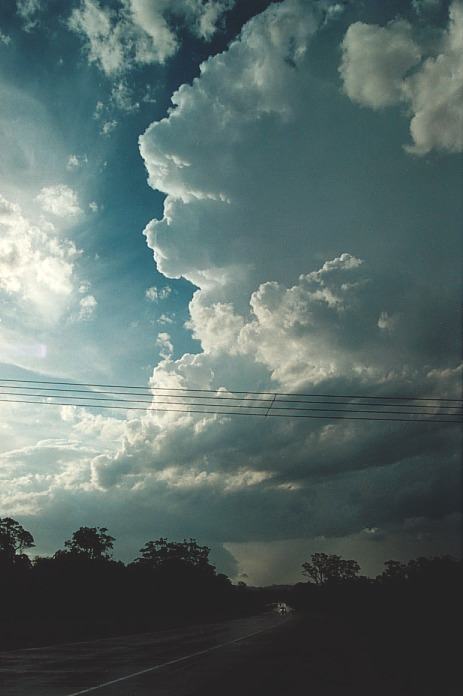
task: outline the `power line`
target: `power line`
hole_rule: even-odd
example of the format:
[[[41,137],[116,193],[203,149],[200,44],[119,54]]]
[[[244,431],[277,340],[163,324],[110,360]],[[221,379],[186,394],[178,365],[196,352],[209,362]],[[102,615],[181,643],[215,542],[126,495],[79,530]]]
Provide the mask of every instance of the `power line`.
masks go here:
[[[382,400],[419,401],[448,402],[463,402],[463,399],[444,397],[402,396],[368,395],[340,394],[298,393],[268,392],[228,390],[228,393],[234,394],[255,395],[264,395],[272,397],[276,394],[279,396],[290,396],[328,398],[363,399],[368,398]],[[152,394],[153,392],[158,391],[192,392],[205,393],[218,393],[219,390],[186,388],[164,387],[148,387],[132,385],[116,385],[62,381],[28,380],[0,378],[0,382],[8,382],[28,384],[44,384],[87,387],[109,389],[139,389]]]
[[[221,394],[217,396],[194,394],[179,394],[180,389],[174,394],[164,393],[159,395],[166,398],[170,397],[174,398],[230,401],[240,401],[259,402],[268,404],[278,402],[276,403],[327,404],[326,398],[338,399],[342,398],[350,400],[331,402],[339,405],[352,403],[353,399],[380,398],[384,397],[342,397],[335,395],[325,395],[325,401],[309,400],[309,396],[305,399],[280,399],[278,393],[274,393],[271,398],[256,398],[244,396],[237,397],[224,395],[217,390],[200,390],[207,391],[211,394]],[[0,385],[0,389],[9,389],[35,391],[60,392],[83,394],[100,394],[106,396],[116,395],[133,396],[156,396],[152,392],[146,391],[146,393],[121,391],[97,390],[60,388],[6,385]],[[435,403],[431,404],[401,404],[362,401],[356,405],[367,406],[431,409],[442,408],[453,409],[462,408],[458,405],[448,405]],[[0,392],[5,394],[13,395],[19,392]],[[53,395],[43,394],[36,396],[46,396],[53,399]],[[257,394],[257,392],[238,392],[244,394]],[[386,397],[392,400],[401,397]],[[174,390],[165,387],[166,392]],[[184,390],[192,392],[197,390]],[[62,398],[73,398],[64,396]],[[24,396],[29,394],[19,394]]]
[[[287,406],[278,406],[279,401],[265,399],[266,404],[262,405],[206,403],[206,404],[195,402],[185,403],[181,401],[164,401],[156,397],[155,404],[169,405],[190,406],[214,407],[230,409],[256,409],[269,411],[273,405],[273,411],[293,411],[326,412],[360,413],[373,414],[415,415],[444,416],[457,416],[462,415],[462,411],[455,412],[456,407],[438,407],[454,410],[450,413],[445,413],[441,410],[434,414],[426,414],[422,412],[410,411],[381,410],[342,408],[322,408]],[[109,392],[91,392],[92,396],[68,396],[43,394],[34,394],[33,397],[37,399],[54,399],[61,398],[69,400],[101,401],[134,404],[144,403],[153,404],[153,400],[111,398],[94,396],[93,395],[97,393],[104,393],[109,394]],[[29,394],[2,391],[0,395],[15,396],[29,396]],[[334,406],[345,405],[350,405],[347,403],[336,402]],[[42,404],[42,401],[36,401],[32,403]],[[209,397],[209,401],[213,401],[213,397]],[[321,402],[327,406],[329,402]],[[286,400],[279,403],[288,403]],[[359,404],[360,407],[366,404]],[[172,398],[182,398],[177,396]],[[304,402],[307,404],[312,402]]]
[[[114,410],[112,409],[151,412],[165,412],[219,415],[250,416],[276,418],[295,418],[339,420],[341,419],[348,420],[381,421],[414,423],[418,422],[427,423],[436,423],[461,424],[462,420],[448,420],[431,416],[428,418],[400,418],[357,416],[350,415],[344,416],[321,415],[305,414],[283,414],[274,412],[268,413],[255,412],[253,413],[246,412],[209,410],[185,409],[148,408],[132,406],[110,406],[99,404],[94,404],[80,403],[70,404],[66,402],[50,401],[40,401],[12,399],[4,399],[0,398],[0,402],[9,403],[16,403],[40,405],[71,406],[70,405],[81,407]],[[351,410],[345,410],[344,413],[351,413]],[[172,405],[178,405],[173,402]]]

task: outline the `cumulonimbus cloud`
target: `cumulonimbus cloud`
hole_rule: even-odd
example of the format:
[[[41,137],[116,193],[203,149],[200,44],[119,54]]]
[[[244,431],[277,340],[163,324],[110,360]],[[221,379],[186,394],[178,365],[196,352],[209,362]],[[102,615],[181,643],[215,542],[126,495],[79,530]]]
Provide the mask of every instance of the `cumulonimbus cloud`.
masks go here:
[[[273,6],[247,24],[241,36],[224,54],[208,60],[191,86],[184,85],[174,94],[172,115],[150,126],[139,142],[152,186],[166,193],[164,217],[149,224],[145,233],[160,270],[170,277],[185,276],[198,287],[190,306],[189,327],[202,345],[202,353],[162,361],[154,371],[152,385],[165,387],[230,388],[280,389],[348,393],[424,389],[428,392],[456,393],[459,372],[457,341],[444,344],[430,341],[432,317],[454,314],[456,306],[410,275],[384,269],[378,256],[374,265],[349,252],[346,240],[361,246],[355,230],[347,226],[342,235],[337,228],[347,223],[332,201],[344,201],[345,174],[335,170],[353,151],[348,139],[336,143],[339,156],[330,158],[330,140],[339,122],[329,121],[321,128],[317,100],[329,99],[312,77],[310,46],[321,20],[309,4],[292,0]],[[114,460],[99,461],[96,470],[106,486],[128,477],[136,452],[138,476],[144,470],[161,470],[169,461],[201,471],[232,469],[245,461],[273,474],[295,500],[307,503],[307,481],[325,458],[320,452],[348,437],[342,461],[350,468],[379,465],[370,459],[371,452],[381,450],[382,433],[362,432],[357,426],[284,423],[272,426],[271,437],[266,424],[246,424],[221,417],[203,417],[200,427],[192,417],[167,415],[151,416]],[[395,52],[383,56],[387,103],[395,101],[400,90],[400,78],[420,60],[420,52],[404,22],[397,22],[379,34],[385,46],[394,38]],[[397,439],[389,470],[393,479],[399,462],[424,456],[424,449],[411,454],[405,428],[394,423],[386,432]],[[377,107],[385,102],[384,92],[371,84],[366,91]],[[437,431],[426,442],[429,455],[444,444]],[[343,468],[332,449],[329,457],[333,473]],[[339,251],[320,258],[320,250],[330,246],[330,239]],[[275,481],[267,479],[259,487],[276,494]],[[401,242],[390,229],[391,244]],[[147,432],[151,447],[144,451]],[[429,369],[433,363],[442,378]],[[424,310],[432,304],[436,312]],[[257,437],[258,449],[251,444]]]
[[[320,79],[310,51],[324,24],[314,5],[303,0],[285,0],[252,19],[228,50],[202,64],[199,78],[177,90],[169,116],[151,125],[139,141],[151,185],[166,194],[163,218],[152,221],[144,232],[159,269],[169,278],[183,276],[196,285],[187,325],[202,346],[198,353],[172,356],[173,338],[161,334],[165,354],[152,373],[151,386],[218,390],[293,391],[331,393],[456,395],[461,375],[459,340],[450,329],[456,316],[454,291],[440,281],[439,267],[432,250],[436,238],[423,228],[402,189],[405,181],[400,138],[385,129],[371,135],[339,109],[354,109],[335,83]],[[461,501],[459,491],[459,433],[442,425],[257,418],[148,412],[131,418],[120,429],[108,419],[108,433],[117,432],[117,447],[84,454],[74,467],[52,477],[47,489],[57,502],[49,507],[51,518],[68,509],[85,510],[93,520],[103,507],[111,530],[122,516],[148,528],[223,542],[360,535],[366,529],[401,530],[419,518],[418,531],[458,513]],[[395,23],[380,34],[386,44],[394,33],[403,56],[387,87],[390,101],[394,101],[406,71],[421,65],[412,31]],[[100,431],[104,423],[79,410],[72,427]],[[379,144],[385,132],[398,152],[389,160]],[[432,254],[432,263],[417,266],[415,256]],[[24,488],[16,484],[17,504],[24,500]],[[35,500],[38,507],[48,504],[38,491]],[[404,241],[404,229],[415,242]],[[339,61],[335,45],[331,61]],[[34,481],[25,487],[33,495]]]

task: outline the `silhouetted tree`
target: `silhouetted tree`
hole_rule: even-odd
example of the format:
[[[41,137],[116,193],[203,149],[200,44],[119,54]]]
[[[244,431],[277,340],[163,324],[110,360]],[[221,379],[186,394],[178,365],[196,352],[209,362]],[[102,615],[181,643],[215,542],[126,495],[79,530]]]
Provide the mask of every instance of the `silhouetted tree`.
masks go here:
[[[449,579],[456,576],[457,573],[461,572],[461,562],[449,555],[430,557],[421,557],[411,560],[406,563],[394,560],[389,560],[384,563],[385,569],[382,574],[377,577],[380,582],[385,583],[399,585],[404,585],[411,582],[427,582],[435,580]]]
[[[355,579],[360,571],[360,565],[354,560],[346,560],[335,554],[316,553],[311,555],[311,561],[304,562],[302,565],[303,569],[303,574],[309,578],[309,582],[313,582],[320,586],[324,585],[329,582],[338,581],[346,581]]]
[[[28,562],[28,558],[22,551],[35,546],[33,536],[26,530],[15,520],[8,517],[0,518],[0,557],[5,562],[12,564],[19,563],[23,564]]]
[[[59,558],[66,555],[71,555],[84,558],[91,560],[108,560],[110,559],[113,546],[114,538],[107,533],[107,528],[103,527],[81,527],[74,532],[71,539],[65,541],[65,550],[60,550],[55,554],[55,558]]]
[[[148,541],[140,551],[140,557],[136,559],[135,563],[151,567],[153,569],[177,566],[181,566],[201,570],[206,570],[214,572],[215,568],[209,562],[209,557],[210,549],[206,546],[200,546],[195,539],[183,540],[183,542],[170,542],[165,538],[162,537],[156,540]]]
[[[389,560],[384,562],[385,569],[381,575],[377,579],[384,582],[395,583],[401,583],[405,581],[408,576],[407,569],[407,565],[399,561],[393,560]]]

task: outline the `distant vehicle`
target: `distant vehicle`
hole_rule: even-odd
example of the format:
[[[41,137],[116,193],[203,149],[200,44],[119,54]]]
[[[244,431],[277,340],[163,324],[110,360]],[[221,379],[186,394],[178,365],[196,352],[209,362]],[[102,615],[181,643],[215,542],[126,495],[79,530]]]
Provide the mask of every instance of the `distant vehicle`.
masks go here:
[[[284,615],[292,613],[293,609],[286,602],[282,601],[273,602],[266,605],[268,609],[280,615]]]

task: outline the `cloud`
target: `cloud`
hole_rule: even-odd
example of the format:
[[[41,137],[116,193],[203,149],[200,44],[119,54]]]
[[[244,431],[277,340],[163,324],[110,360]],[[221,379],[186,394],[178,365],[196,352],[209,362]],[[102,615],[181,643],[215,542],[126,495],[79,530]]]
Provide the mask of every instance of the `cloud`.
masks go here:
[[[398,319],[398,315],[391,315],[386,312],[381,312],[377,322],[378,328],[384,331],[393,331],[397,323]]]
[[[289,539],[280,541],[228,543],[224,547],[235,557],[238,567],[235,578],[244,572],[247,576],[246,582],[252,585],[284,584],[305,581],[302,571],[302,563],[310,558],[311,554],[318,552],[338,554],[345,558],[361,559],[361,574],[373,577],[384,572],[384,561],[391,559],[400,560],[405,562],[417,556],[435,556],[448,554],[459,557],[459,535],[455,533],[460,520],[458,516],[446,516],[443,520],[431,521],[413,518],[386,534],[376,528],[368,528],[355,534],[334,538],[321,536],[310,539]],[[379,538],[382,543],[374,543]]]
[[[149,287],[146,291],[145,294],[146,299],[152,302],[156,302],[161,301],[167,299],[171,295],[172,289],[170,286],[166,285],[161,288],[158,288],[154,286]]]
[[[79,203],[77,193],[72,189],[66,185],[62,184],[50,186],[42,188],[36,198],[44,211],[52,214],[57,217],[63,218],[72,217],[76,217],[82,213]]]
[[[413,39],[411,25],[403,20],[397,20],[384,27],[356,22],[349,27],[342,44],[343,58],[340,70],[346,94],[357,103],[377,109],[394,104],[401,100],[403,95],[403,80],[408,71],[421,60],[421,50]]]
[[[38,16],[43,9],[43,4],[42,0],[16,0],[17,12],[23,22],[24,30],[29,31],[35,28],[38,23]]]
[[[114,119],[111,120],[107,121],[106,121],[102,124],[101,131],[102,135],[107,136],[111,134],[116,128],[118,125],[118,121]]]
[[[134,100],[132,92],[125,81],[118,81],[113,87],[111,93],[111,101],[114,107],[121,111],[128,113],[133,113],[139,109],[139,103]]]
[[[176,91],[169,115],[149,127],[139,141],[151,185],[166,194],[163,217],[148,224],[145,234],[159,269],[168,278],[185,277],[197,286],[189,308],[188,328],[201,344],[198,354],[181,353],[172,336],[162,331],[157,338],[162,354],[149,382],[154,392],[151,409],[175,407],[175,397],[161,397],[155,388],[217,389],[225,397],[231,389],[353,394],[458,396],[461,373],[459,339],[451,329],[457,315],[453,282],[442,283],[442,262],[436,253],[435,231],[424,224],[431,215],[427,200],[409,186],[410,159],[392,152],[402,136],[383,123],[372,136],[364,121],[350,118],[352,107],[339,92],[339,84],[320,78],[312,51],[327,15],[303,0],[285,0],[251,20],[227,50],[202,64],[199,77]],[[245,571],[261,578],[272,557],[299,566],[309,549],[366,555],[392,537],[383,551],[387,558],[404,529],[436,530],[435,548],[457,528],[461,501],[459,457],[461,439],[457,428],[442,425],[297,419],[142,411],[120,423],[102,413],[93,419],[67,407],[60,428],[73,428],[75,443],[84,431],[105,438],[66,455],[60,442],[10,456],[11,474],[3,509],[12,514],[29,506],[31,523],[71,532],[82,524],[107,525],[126,550],[162,533],[174,539],[189,535],[233,550]],[[414,162],[429,189],[450,246],[454,237],[441,190],[420,159]],[[53,464],[49,478],[24,477],[20,466],[47,457]],[[287,541],[307,544],[302,558],[263,547]],[[161,291],[152,286],[146,298],[157,302]],[[366,529],[380,529],[374,541]],[[332,44],[332,64],[339,59]],[[248,546],[254,540],[261,553]],[[257,558],[251,570],[245,564]]]
[[[241,40],[232,44],[226,55],[210,59],[201,66],[201,77],[190,86],[184,85],[172,96],[175,118],[152,124],[140,139],[140,148],[147,167],[151,186],[167,193],[164,219],[149,224],[145,233],[150,247],[154,250],[159,270],[169,277],[183,276],[203,290],[230,297],[231,284],[239,294],[246,296],[258,283],[272,277],[282,265],[277,259],[279,253],[262,255],[262,244],[276,252],[275,242],[282,241],[279,225],[288,224],[287,236],[292,237],[293,227],[305,225],[295,215],[283,222],[281,205],[279,214],[270,200],[266,200],[269,212],[264,222],[261,212],[271,186],[282,185],[281,196],[286,196],[285,169],[269,171],[265,184],[262,172],[266,158],[288,141],[285,123],[301,105],[291,103],[297,89],[304,89],[301,79],[308,43],[318,27],[310,5],[294,2],[274,5],[245,26]],[[238,178],[229,158],[240,156],[241,173]],[[256,123],[261,127],[260,152],[256,151]],[[295,151],[305,146],[296,137],[288,146]],[[259,211],[260,220],[253,220],[252,207]],[[294,189],[294,179],[288,180],[287,188]],[[266,137],[273,138],[266,147],[262,145]],[[243,263],[243,256],[253,260]],[[190,231],[186,237],[183,232],[187,227]],[[190,133],[183,129],[187,122]]]
[[[421,70],[411,76],[404,86],[406,100],[411,104],[413,115],[410,125],[410,130],[414,143],[408,150],[417,155],[425,154],[434,149],[452,152],[461,152],[463,148],[463,124],[462,120],[463,98],[463,3],[455,2],[451,5],[449,27],[442,39],[441,51],[437,56],[428,58],[424,63]]]
[[[416,13],[421,16],[430,13],[436,12],[441,6],[441,0],[412,0],[412,6]]]
[[[77,340],[81,343],[79,353],[85,362],[91,360],[93,365],[98,363],[98,357],[92,347],[78,339],[72,327],[72,322],[82,310],[82,318],[89,317],[94,302],[86,299],[83,306],[78,306],[83,294],[88,294],[87,284],[81,277],[80,259],[81,251],[65,234],[63,230],[43,218],[35,219],[28,215],[17,205],[0,196],[0,363],[58,376],[66,373],[67,356]],[[16,417],[18,425],[15,436],[21,437],[21,421]],[[79,357],[72,363],[75,369],[80,370]],[[63,322],[70,320],[67,324],[67,330],[63,332]],[[42,414],[37,419],[37,423],[42,422]],[[27,426],[26,430],[32,432],[34,428]],[[83,293],[79,292],[79,285],[83,288]]]
[[[95,62],[107,75],[112,74],[121,70],[125,60],[125,23],[118,23],[116,13],[110,9],[100,6],[98,2],[91,0],[83,0],[79,8],[73,9],[69,21],[69,28],[78,34],[85,38],[89,62]]]
[[[395,207],[386,227],[382,226],[386,169],[372,152],[370,140],[363,148],[361,134],[330,105],[339,103],[335,90],[313,78],[310,43],[324,20],[312,5],[294,0],[275,4],[249,22],[229,49],[200,66],[200,77],[176,91],[170,116],[151,125],[139,140],[151,186],[167,194],[163,219],[152,221],[144,231],[160,271],[170,278],[186,277],[198,288],[191,302],[188,326],[202,346],[200,354],[165,359],[155,368],[151,383],[155,388],[238,389],[355,394],[457,394],[458,341],[438,330],[440,323],[451,325],[458,311],[454,299],[416,273],[409,258],[398,264],[404,240],[400,221],[407,211]],[[95,475],[106,488],[136,479],[151,489],[158,472],[170,466],[178,477],[191,468],[202,481],[200,472],[233,472],[243,465],[272,474],[239,503],[246,516],[239,533],[253,537],[295,534],[298,528],[308,536],[349,534],[380,525],[387,529],[416,514],[444,514],[437,480],[425,492],[417,482],[439,456],[447,472],[454,471],[457,437],[434,428],[413,438],[411,428],[420,427],[393,423],[381,428],[376,424],[305,422],[226,417],[160,413],[143,418],[116,456],[95,464]],[[371,80],[361,84],[375,106],[397,98],[404,75],[421,57],[409,26],[397,20],[375,36],[383,48],[394,46],[378,92]],[[393,510],[384,491],[402,491],[400,503]],[[441,383],[428,366],[450,371],[448,380]],[[228,496],[220,509],[232,515],[234,504]],[[355,157],[363,164],[355,171],[345,165]],[[393,253],[387,262],[382,256],[386,242]],[[367,219],[357,215],[358,210],[368,210]],[[368,249],[368,259],[354,249]],[[445,514],[456,511],[456,499]],[[415,245],[427,244],[417,236]]]
[[[158,324],[163,325],[169,324],[173,324],[175,320],[175,318],[174,320],[175,314],[170,315],[166,314],[162,313],[164,314],[161,314],[157,321]]]
[[[79,302],[79,310],[78,319],[81,321],[87,321],[93,318],[97,305],[97,301],[93,295],[85,295]]]
[[[372,302],[373,287],[371,279],[364,270],[362,261],[347,253],[324,263],[320,269],[300,276],[298,284],[288,288],[274,281],[263,283],[251,295],[249,320],[233,311],[232,305],[223,303],[203,304],[200,292],[196,293],[190,305],[191,318],[188,325],[206,353],[212,355],[219,353],[250,356],[267,367],[273,381],[283,389],[296,391],[306,384],[314,385],[338,377],[355,379],[356,371],[369,362],[369,354],[381,355],[384,370],[393,367],[394,357],[387,358],[386,352],[391,348],[374,344],[377,311]],[[343,336],[351,333],[349,343]]]
[[[113,8],[102,5],[96,0],[82,0],[79,7],[73,9],[68,24],[70,29],[84,38],[89,61],[97,64],[100,69],[108,75],[117,75],[128,71],[134,67],[152,64],[163,64],[177,52],[180,40],[169,18],[180,23],[192,33],[203,40],[210,40],[219,28],[223,16],[234,4],[234,0],[176,0],[169,2],[165,0],[120,0]]]
[[[0,44],[7,46],[9,45],[11,41],[11,37],[8,35],[7,35],[0,31]]]
[[[87,411],[86,408],[71,406],[62,406],[60,410],[60,416],[63,421],[72,424],[72,429],[71,440],[75,437],[80,437],[84,434],[90,435],[97,442],[99,447],[103,447],[110,448],[115,442],[119,442],[124,435],[126,428],[126,422],[122,419],[106,415],[98,414]]]
[[[73,243],[61,238],[50,223],[33,223],[24,217],[19,207],[0,196],[0,225],[2,232],[0,239],[0,290],[8,297],[18,301],[27,309],[38,311],[45,319],[56,320],[62,315],[71,297],[73,290],[73,271],[78,251]]]
[[[459,511],[459,491],[451,492],[458,478],[458,432],[434,425],[390,423],[327,422],[232,417],[225,415],[197,415],[151,412],[130,422],[118,452],[92,459],[94,484],[108,491],[130,490],[137,499],[163,500],[181,513],[182,524],[198,535],[207,534],[208,524],[213,526],[216,541],[268,540],[302,535],[308,537],[358,534],[366,528],[381,527],[389,531],[416,515],[441,517]],[[151,384],[156,388],[221,389],[227,396],[226,381],[245,377],[245,383],[258,388],[260,378],[270,391],[270,376],[276,384],[317,387],[317,393],[399,393],[414,380],[428,393],[455,394],[458,386],[457,372],[450,371],[441,383],[442,372],[424,375],[422,367],[398,368],[391,342],[384,343],[377,326],[378,311],[367,303],[369,295],[382,296],[371,283],[362,283],[366,271],[357,258],[344,254],[301,278],[299,284],[288,289],[267,283],[251,297],[252,317],[248,324],[242,319],[238,334],[204,347],[202,353],[172,360],[170,335],[160,335],[160,344],[166,344],[163,361],[155,368]],[[152,408],[179,408],[174,397],[155,396]],[[348,326],[361,322],[356,338],[349,336]],[[193,510],[202,509],[207,498],[208,513],[198,516]],[[163,522],[168,526],[180,524],[174,516]],[[207,402],[195,405],[207,411]],[[221,316],[220,328],[227,326]]]
[[[0,361],[6,365],[18,365],[22,367],[29,367],[31,363],[38,365],[43,364],[48,352],[47,343],[29,334],[31,333],[9,328],[6,324],[5,319],[6,313],[4,309],[4,315],[0,324]],[[47,314],[46,319],[50,316]],[[10,412],[7,416],[11,416]],[[36,313],[35,317],[37,321]]]
[[[340,71],[346,93],[353,101],[376,109],[399,103],[405,104],[411,115],[410,128],[413,144],[406,149],[415,155],[424,155],[434,149],[449,152],[461,152],[463,148],[463,131],[461,115],[463,108],[463,3],[459,0],[454,0],[450,7],[448,28],[441,33],[437,48],[430,56],[434,41],[425,51],[412,37],[411,25],[402,20],[397,20],[385,27],[358,22],[350,26],[342,43],[343,55]]]
[[[170,335],[166,332],[160,332],[157,337],[156,344],[159,348],[161,357],[165,359],[169,358],[173,351],[173,345],[170,339],[171,339]]]
[[[8,198],[19,201],[24,209],[40,186],[62,174],[62,163],[67,161],[68,153],[55,126],[51,121],[46,99],[42,101],[37,95],[33,96],[30,91],[20,88],[17,80],[12,83],[5,72],[0,82],[0,144],[2,155],[0,163],[0,178],[2,182],[2,193]]]
[[[73,171],[81,168],[88,163],[88,159],[87,155],[82,155],[70,154],[67,161],[66,168],[69,171]]]

